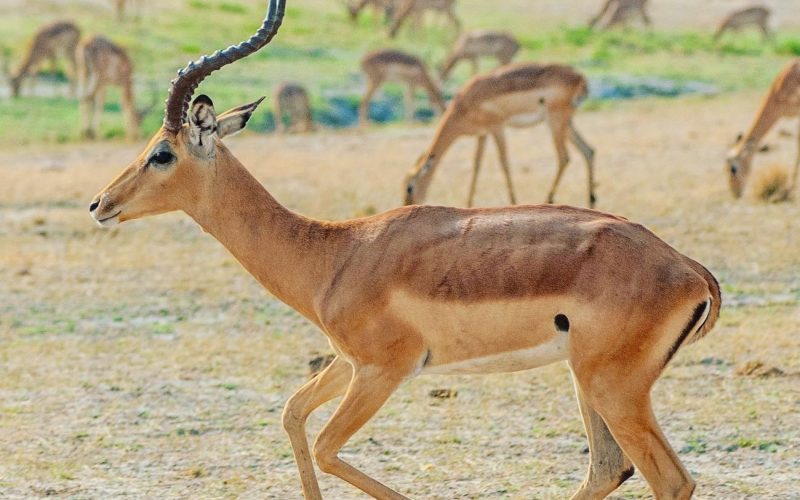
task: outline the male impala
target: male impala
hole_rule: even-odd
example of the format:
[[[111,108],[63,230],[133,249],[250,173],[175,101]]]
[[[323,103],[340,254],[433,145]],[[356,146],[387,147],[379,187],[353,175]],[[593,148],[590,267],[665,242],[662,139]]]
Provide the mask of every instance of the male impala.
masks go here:
[[[363,57],[361,64],[362,69],[366,76],[366,89],[359,108],[359,120],[362,125],[367,123],[369,104],[374,94],[385,82],[392,81],[405,83],[404,103],[406,119],[412,121],[414,113],[414,103],[413,99],[415,87],[422,87],[428,94],[432,105],[443,113],[445,105],[439,89],[433,81],[424,62],[415,56],[394,49],[381,49],[370,52]]]
[[[394,38],[397,34],[405,21],[410,17],[416,18],[418,25],[426,11],[433,11],[442,13],[448,18],[455,28],[456,32],[460,31],[461,23],[455,13],[455,0],[402,0],[396,5],[394,16],[389,31],[390,38]]]
[[[243,128],[260,100],[217,116],[211,100],[202,94],[188,107],[194,90],[208,74],[265,46],[278,29],[284,9],[284,0],[270,0],[270,11],[260,30],[248,41],[192,63],[172,83],[163,126],[136,160],[96,196],[90,207],[93,218],[103,226],[175,210],[183,210],[220,241],[265,288],[315,323],[327,336],[338,357],[290,398],[283,414],[306,498],[321,499],[305,431],[306,418],[315,408],[339,396],[345,396],[313,444],[313,453],[320,470],[335,475],[377,499],[406,498],[338,458],[339,449],[365,424],[404,381],[421,373],[482,373],[526,369],[561,360],[569,361],[589,439],[591,467],[575,498],[598,498],[612,491],[638,467],[659,498],[689,498],[695,485],[658,427],[651,408],[650,388],[679,347],[703,337],[716,321],[720,305],[719,289],[712,275],[699,264],[671,248],[645,228],[612,215],[572,207],[532,206],[475,210],[424,206],[404,207],[375,216],[340,222],[317,221],[291,212],[274,199],[220,141]]]
[[[94,36],[81,42],[77,48],[78,72],[82,95],[80,104],[81,126],[82,136],[89,138],[96,138],[104,105],[106,88],[110,86],[118,86],[121,90],[122,108],[126,121],[126,135],[130,140],[138,137],[140,122],[147,111],[136,112],[133,88],[133,63],[125,50],[104,37]]]
[[[796,59],[784,67],[778,74],[764,98],[749,130],[739,138],[727,156],[727,169],[729,182],[732,193],[737,198],[741,197],[749,176],[753,157],[757,150],[761,140],[779,119],[785,117],[795,117],[800,115],[800,59]],[[790,193],[796,189],[800,164],[800,148],[795,163],[790,189]]]
[[[80,30],[74,23],[67,21],[61,21],[42,27],[36,34],[20,66],[10,78],[11,91],[14,98],[19,96],[22,82],[26,78],[34,76],[37,69],[45,61],[49,61],[54,68],[58,58],[66,59],[70,67],[69,81],[70,85],[70,94],[74,96],[75,92],[75,81],[76,67],[75,50],[80,37]]]
[[[619,24],[626,25],[631,18],[638,14],[641,18],[644,24],[648,26],[652,24],[650,19],[646,12],[647,4],[647,0],[607,0],[600,12],[590,21],[589,27],[593,28],[599,23],[601,19],[605,18],[605,22],[600,26],[604,29],[609,29]]]
[[[593,162],[594,152],[573,126],[572,117],[578,105],[587,96],[587,83],[584,76],[567,66],[519,63],[501,67],[488,74],[475,77],[468,81],[450,103],[441,120],[430,146],[420,158],[405,180],[405,205],[423,203],[437,166],[453,142],[463,135],[477,135],[477,145],[467,204],[472,206],[487,134],[491,134],[495,141],[511,204],[516,202],[507,156],[507,149],[503,128],[505,124],[518,127],[532,126],[546,120],[552,133],[558,157],[558,170],[548,195],[548,203],[552,203],[562,175],[569,161],[566,143],[567,138],[577,147],[585,158],[588,170],[588,193],[590,207],[595,204]]]
[[[478,74],[478,59],[482,57],[495,57],[502,66],[509,63],[521,47],[513,35],[504,32],[491,30],[475,30],[463,34],[458,38],[442,66],[440,70],[441,80],[446,80],[450,72],[458,62],[465,59],[471,62],[473,75]]]
[[[276,129],[278,133],[295,132],[310,132],[314,130],[310,102],[308,94],[303,86],[294,82],[283,82],[276,85],[273,91],[274,110]],[[289,124],[288,128],[284,123],[284,116],[288,117]]]
[[[715,41],[719,39],[723,33],[729,30],[738,31],[747,26],[755,26],[760,30],[766,39],[772,38],[768,25],[770,11],[767,7],[761,6],[754,6],[735,11],[730,14],[723,19],[713,37]]]

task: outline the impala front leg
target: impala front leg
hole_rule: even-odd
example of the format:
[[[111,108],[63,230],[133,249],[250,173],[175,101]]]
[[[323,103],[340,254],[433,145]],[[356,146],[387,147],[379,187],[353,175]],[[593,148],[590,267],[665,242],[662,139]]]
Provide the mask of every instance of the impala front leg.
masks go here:
[[[305,430],[305,422],[312,411],[326,402],[343,394],[352,376],[352,369],[351,365],[337,356],[331,364],[304,385],[290,398],[285,406],[283,414],[283,426],[289,436],[295,459],[301,478],[304,497],[309,500],[317,500],[322,498],[314,470]]]
[[[467,203],[468,208],[473,206],[474,197],[476,189],[477,180],[481,166],[486,139],[486,134],[477,136],[476,148],[475,152],[473,170]]]
[[[504,131],[501,125],[491,130],[497,149],[502,171],[504,175],[511,205],[516,205],[516,198],[514,193],[513,184],[511,177],[510,168],[507,155],[507,145],[505,139]]]
[[[375,414],[406,377],[413,368],[403,369],[398,366],[382,367],[372,365],[364,367],[355,367],[353,378],[341,403],[331,418],[321,431],[314,445],[314,453],[318,467],[324,472],[335,475],[377,499],[403,500],[407,498],[365,474],[338,457],[338,452],[350,438],[356,432]]]

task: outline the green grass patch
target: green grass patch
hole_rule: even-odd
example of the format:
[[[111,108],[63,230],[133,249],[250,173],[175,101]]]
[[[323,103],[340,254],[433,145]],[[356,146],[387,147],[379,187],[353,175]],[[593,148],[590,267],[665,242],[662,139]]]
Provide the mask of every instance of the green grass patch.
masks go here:
[[[725,91],[766,87],[787,57],[800,54],[800,39],[790,33],[777,33],[774,43],[764,42],[756,32],[726,36],[716,45],[709,33],[631,29],[598,32],[583,26],[562,25],[532,33],[528,18],[498,8],[488,11],[477,5],[463,5],[460,14],[465,20],[480,19],[481,26],[502,26],[519,36],[522,49],[516,60],[556,61],[574,65],[591,76],[626,74],[708,82]],[[317,0],[289,6],[280,32],[271,46],[250,58],[214,74],[198,90],[212,96],[220,112],[271,93],[271,88],[280,81],[291,79],[305,83],[315,102],[315,116],[328,117],[330,103],[318,101],[323,92],[358,99],[363,86],[359,62],[366,51],[390,45],[419,55],[433,68],[442,62],[455,36],[446,24],[428,23],[418,32],[404,28],[395,40],[387,41],[385,27],[376,26],[364,15],[358,24],[351,23],[341,3]],[[191,0],[167,7],[143,23],[119,23],[111,16],[98,15],[92,6],[76,2],[65,5],[61,15],[78,20],[84,32],[103,33],[128,49],[135,63],[138,107],[143,108],[155,98],[160,103],[165,97],[169,80],[190,60],[250,37],[262,17],[263,5],[237,0]],[[62,143],[80,140],[78,100],[64,97],[36,97],[29,94],[20,99],[0,99],[0,144]],[[4,34],[3,45],[9,47],[12,68],[17,63],[32,34],[46,19],[38,10],[21,9],[0,18],[0,29]],[[120,140],[124,135],[124,120],[120,111],[118,90],[109,93],[99,135],[104,140]],[[256,131],[271,131],[273,124],[269,99],[254,116],[250,127]],[[451,96],[469,76],[469,64],[459,65],[445,88]],[[62,67],[46,77],[46,85],[65,95],[67,87]],[[162,111],[159,106],[142,124],[142,135],[149,136],[161,125]],[[494,61],[482,61],[483,71],[494,66]],[[152,97],[152,87],[156,87],[158,95]]]

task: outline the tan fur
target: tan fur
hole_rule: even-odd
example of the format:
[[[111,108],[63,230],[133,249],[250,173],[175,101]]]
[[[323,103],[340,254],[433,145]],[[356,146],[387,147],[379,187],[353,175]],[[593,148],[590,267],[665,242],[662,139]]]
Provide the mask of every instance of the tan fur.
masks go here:
[[[173,132],[162,128],[137,159],[93,199],[89,212],[103,226],[170,211],[183,211],[223,244],[266,289],[320,327],[338,356],[330,365],[300,388],[287,402],[282,419],[292,445],[306,499],[322,499],[311,456],[322,471],[338,476],[376,499],[406,498],[340,459],[338,453],[345,443],[373,416],[403,381],[427,370],[482,372],[526,368],[565,358],[569,362],[590,444],[590,467],[586,479],[573,498],[598,498],[612,491],[631,474],[631,463],[641,471],[658,498],[687,499],[695,484],[657,426],[650,401],[651,387],[678,348],[708,333],[719,315],[720,293],[714,277],[699,264],[677,252],[645,228],[610,214],[564,206],[528,206],[482,209],[417,206],[399,208],[375,216],[339,222],[313,220],[291,212],[274,199],[221,142],[221,137],[242,129],[259,100],[218,116],[208,96],[198,96],[183,127]],[[305,432],[305,421],[314,408],[341,395],[342,401],[310,449]],[[508,87],[530,91],[522,80]],[[539,82],[553,78],[539,75]]]
[[[402,497],[337,458],[338,450],[377,410],[402,381],[421,371],[481,372],[524,368],[567,358],[574,373],[593,446],[590,474],[576,498],[585,496],[588,488],[612,491],[631,463],[619,458],[613,471],[607,470],[609,457],[620,457],[619,446],[645,476],[659,498],[688,498],[694,484],[653,420],[648,391],[663,369],[670,350],[701,336],[713,326],[719,311],[719,287],[703,267],[674,250],[643,227],[611,215],[567,206],[527,206],[487,209],[464,209],[418,206],[401,208],[367,218],[338,222],[317,221],[294,214],[279,204],[217,139],[208,159],[190,153],[188,125],[177,136],[161,130],[137,160],[96,197],[94,218],[121,221],[182,209],[220,241],[265,288],[321,328],[339,357],[291,398],[283,420],[292,441],[307,498],[320,498],[302,422],[315,407],[347,391],[339,408],[318,437],[313,450],[320,468],[349,481],[377,499]],[[167,144],[179,159],[167,170],[145,166],[151,150]],[[706,319],[692,324],[692,311],[710,301]],[[557,332],[553,317],[559,313],[569,317],[569,330]]]
[[[507,124],[513,126],[531,126],[546,120],[551,130],[558,157],[558,170],[548,195],[548,202],[552,203],[561,177],[569,159],[565,143],[567,139],[577,146],[586,160],[588,169],[589,205],[594,206],[593,151],[573,126],[572,117],[577,106],[587,93],[587,83],[584,76],[567,66],[520,63],[501,67],[490,73],[472,78],[454,98],[443,115],[431,145],[408,175],[404,187],[406,204],[418,204],[424,201],[437,166],[448,149],[457,138],[467,135],[478,136],[474,164],[467,205],[472,206],[486,138],[490,133],[496,143],[511,203],[516,203],[507,157],[503,128]]]
[[[275,119],[276,129],[279,133],[294,132],[310,132],[314,130],[310,102],[308,94],[304,87],[298,83],[290,82],[284,82],[275,86],[273,93],[273,98],[275,113]],[[288,114],[289,124],[289,128],[285,126],[283,119]]]
[[[723,19],[714,35],[714,41],[718,40],[727,30],[738,31],[747,26],[753,26],[758,28],[767,40],[772,37],[768,26],[768,22],[771,11],[767,7],[761,6],[752,6],[740,10],[734,11]]]
[[[736,198],[740,198],[746,186],[750,174],[753,156],[757,150],[760,142],[767,133],[780,118],[797,117],[800,113],[800,59],[795,59],[784,67],[775,78],[763,100],[748,131],[740,138],[728,154],[726,166],[727,175],[732,193]],[[792,193],[796,189],[800,167],[800,142],[798,148],[798,155],[796,159],[789,192]]]
[[[441,79],[445,80],[455,65],[460,61],[465,59],[471,61],[473,75],[478,74],[478,59],[482,57],[494,57],[502,65],[508,64],[519,50],[520,46],[516,39],[510,33],[488,30],[474,30],[461,35],[456,41],[440,70]]]
[[[646,12],[647,4],[647,0],[607,0],[600,12],[590,21],[589,26],[593,28],[599,24],[601,20],[605,21],[599,26],[603,29],[608,29],[620,24],[627,25],[628,21],[636,15],[640,16],[644,24],[648,26],[652,24],[651,20]]]
[[[361,12],[368,7],[372,6],[373,14],[373,22],[380,22],[382,16],[387,23],[390,20],[395,8],[396,0],[355,0],[345,4],[351,21],[356,22]]]
[[[71,95],[75,95],[76,66],[75,51],[80,38],[80,30],[73,22],[61,21],[44,26],[35,34],[26,54],[18,69],[10,77],[10,83],[13,97],[19,97],[22,82],[25,78],[32,77],[44,61],[49,61],[54,68],[58,58],[64,58],[68,63],[70,72],[69,77]]]
[[[455,0],[399,0],[396,6],[396,11],[391,25],[389,29],[389,37],[394,38],[406,20],[410,17],[415,17],[417,25],[426,11],[432,11],[441,13],[452,23],[457,33],[461,28],[461,23],[455,12]]]
[[[368,107],[373,96],[380,86],[387,82],[397,82],[406,84],[405,101],[406,120],[412,120],[414,111],[413,98],[415,87],[422,87],[428,94],[432,105],[440,111],[444,111],[445,105],[440,91],[432,79],[424,62],[415,56],[394,49],[382,49],[370,52],[362,58],[361,67],[366,77],[366,89],[359,108],[359,120],[362,125],[368,123]]]
[[[123,21],[126,17],[132,13],[134,18],[138,19],[142,16],[146,4],[146,0],[113,0],[116,17],[118,21]]]
[[[122,93],[122,107],[126,122],[126,134],[129,139],[138,138],[141,116],[136,112],[133,88],[133,63],[125,50],[104,37],[94,36],[81,42],[77,49],[78,70],[81,92],[82,92],[81,105],[82,134],[89,139],[97,136],[105,98],[106,86],[119,86]]]

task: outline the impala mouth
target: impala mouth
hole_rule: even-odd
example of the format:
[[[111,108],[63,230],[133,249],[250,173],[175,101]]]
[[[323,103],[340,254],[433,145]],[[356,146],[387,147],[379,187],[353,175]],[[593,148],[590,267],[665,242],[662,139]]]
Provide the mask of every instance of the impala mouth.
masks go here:
[[[96,217],[93,213],[93,216],[98,225],[105,227],[110,227],[119,223],[118,218],[121,213],[121,210],[112,215],[101,219]]]

